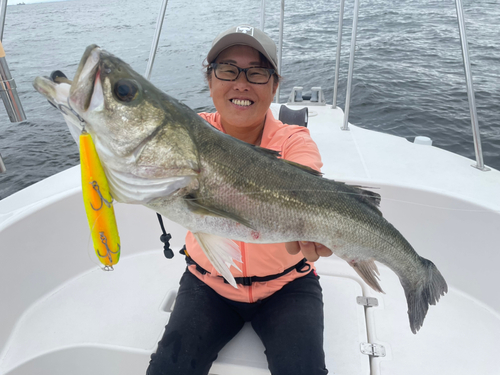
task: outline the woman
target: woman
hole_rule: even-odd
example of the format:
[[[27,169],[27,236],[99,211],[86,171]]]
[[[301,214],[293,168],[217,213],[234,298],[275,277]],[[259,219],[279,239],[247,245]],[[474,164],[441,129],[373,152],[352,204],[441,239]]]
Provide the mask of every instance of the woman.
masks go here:
[[[239,285],[237,289],[226,283],[203,253],[192,234],[188,233],[186,240],[188,268],[182,278],[174,309],[156,353],[152,355],[147,375],[166,374],[207,374],[219,351],[233,338],[246,322],[250,322],[264,344],[270,370],[273,375],[284,374],[326,374],[323,346],[323,306],[321,289],[313,264],[320,256],[329,256],[333,253],[321,244],[292,242],[285,244],[253,244],[237,242],[241,250],[243,262],[238,265],[241,271],[230,268]],[[201,113],[200,115],[219,130],[248,143],[281,152],[281,157],[319,170],[322,165],[319,153],[306,128],[292,125],[285,125],[273,117],[270,106],[279,84],[276,46],[266,33],[247,25],[230,28],[215,39],[207,56],[207,80],[217,113]]]

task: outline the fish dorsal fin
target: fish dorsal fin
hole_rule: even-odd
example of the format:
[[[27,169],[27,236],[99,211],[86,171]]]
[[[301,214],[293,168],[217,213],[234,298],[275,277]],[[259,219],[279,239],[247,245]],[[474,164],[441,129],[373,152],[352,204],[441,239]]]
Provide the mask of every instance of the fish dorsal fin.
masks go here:
[[[279,151],[277,151],[271,149],[265,148],[258,146],[251,145],[255,150],[261,153],[278,158],[282,155],[281,154]]]
[[[308,173],[316,176],[321,177],[323,176],[323,173],[312,168],[295,162],[283,159],[283,161],[290,165],[291,165],[304,171]]]
[[[316,176],[321,176],[324,175],[320,172],[314,169],[304,165],[291,161],[283,159],[282,160],[282,161],[290,165],[300,169],[306,172]],[[264,154],[278,158],[281,156],[281,152],[257,146],[253,146],[255,150]]]
[[[381,216],[383,216],[379,208],[381,200],[380,194],[374,192],[369,190],[365,190],[368,188],[362,186],[345,184],[345,186],[350,188],[352,190],[352,194],[354,198],[363,203],[364,203],[376,213]]]
[[[255,229],[248,220],[245,219],[236,214],[226,212],[217,208],[200,202],[195,194],[190,194],[183,197],[190,210],[195,213],[202,215],[206,215],[226,218],[237,222],[251,229],[255,230]]]
[[[201,232],[193,233],[193,234],[206,256],[217,271],[225,278],[227,282],[235,288],[238,288],[235,280],[230,270],[230,265],[241,271],[235,263],[234,261],[242,262],[240,249],[235,242],[229,239],[214,235]]]
[[[379,209],[381,198],[379,194],[366,189],[366,187],[355,185],[350,185],[339,182],[346,187],[352,190],[351,194],[358,200],[363,203],[364,203],[376,213],[381,216],[383,216],[381,211]],[[281,159],[284,162],[290,165],[317,177],[322,177],[323,173],[312,168],[289,160]],[[257,146],[252,146],[255,150],[264,154],[274,157],[279,158],[281,155],[279,151],[277,151]]]

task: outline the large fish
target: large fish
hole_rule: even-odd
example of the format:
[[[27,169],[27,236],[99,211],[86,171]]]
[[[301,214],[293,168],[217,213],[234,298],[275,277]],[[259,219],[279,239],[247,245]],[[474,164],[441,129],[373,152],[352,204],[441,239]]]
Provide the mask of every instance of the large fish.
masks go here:
[[[183,104],[159,90],[120,59],[92,44],[85,52],[72,83],[37,77],[34,83],[35,88],[64,113],[70,128],[85,120],[87,130],[93,137],[114,198],[120,202],[146,205],[192,231],[215,268],[236,287],[229,268],[240,255],[232,240],[256,243],[276,243],[300,240],[322,243],[347,262],[374,290],[381,292],[375,261],[385,264],[398,275],[406,295],[411,330],[414,334],[420,329],[430,304],[435,304],[447,290],[446,282],[434,264],[418,255],[397,229],[383,218],[378,208],[380,196],[361,188],[323,178],[311,169],[279,159],[275,152],[250,145],[218,131]]]

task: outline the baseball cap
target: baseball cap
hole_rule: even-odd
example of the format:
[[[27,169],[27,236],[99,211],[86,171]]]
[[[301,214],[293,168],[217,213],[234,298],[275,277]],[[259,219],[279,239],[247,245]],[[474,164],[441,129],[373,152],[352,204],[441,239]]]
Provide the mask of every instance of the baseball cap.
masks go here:
[[[218,35],[213,42],[210,50],[207,56],[207,62],[212,63],[223,50],[234,45],[247,45],[262,53],[269,61],[277,72],[278,70],[277,49],[276,45],[269,36],[259,29],[249,25],[241,25],[237,26],[234,26]]]

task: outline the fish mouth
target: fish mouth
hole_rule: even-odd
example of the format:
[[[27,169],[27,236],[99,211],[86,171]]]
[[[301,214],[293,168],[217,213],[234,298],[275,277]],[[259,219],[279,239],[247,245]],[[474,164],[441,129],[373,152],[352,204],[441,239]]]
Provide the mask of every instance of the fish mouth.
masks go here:
[[[49,77],[45,76],[41,77],[41,76],[36,77],[33,83],[34,88],[40,93],[45,96],[49,103],[57,108],[59,104],[66,104],[69,96],[69,93],[72,82],[60,71],[53,71]]]
[[[100,87],[100,66],[102,49],[98,46],[93,44],[86,48],[76,72],[70,90],[70,102],[77,112],[82,113],[88,111],[90,107],[96,108],[103,102],[98,100],[103,96],[94,98],[94,92],[97,92],[97,97],[102,91],[102,87]]]
[[[43,76],[36,77],[33,83],[34,88],[46,98],[48,102],[62,113],[68,125],[70,132],[75,140],[76,142],[82,130],[82,125],[83,121],[79,114],[73,109],[69,103],[69,99],[72,82],[60,71],[54,71],[48,76]]]
[[[50,104],[60,110],[69,126],[72,135],[78,143],[76,135],[80,133],[83,127],[85,113],[89,110],[97,108],[103,104],[103,97],[100,76],[101,48],[94,43],[86,48],[76,72],[73,81],[69,80],[61,71],[55,71],[51,73],[50,77],[36,77],[33,83],[34,88],[40,93],[46,97]]]

